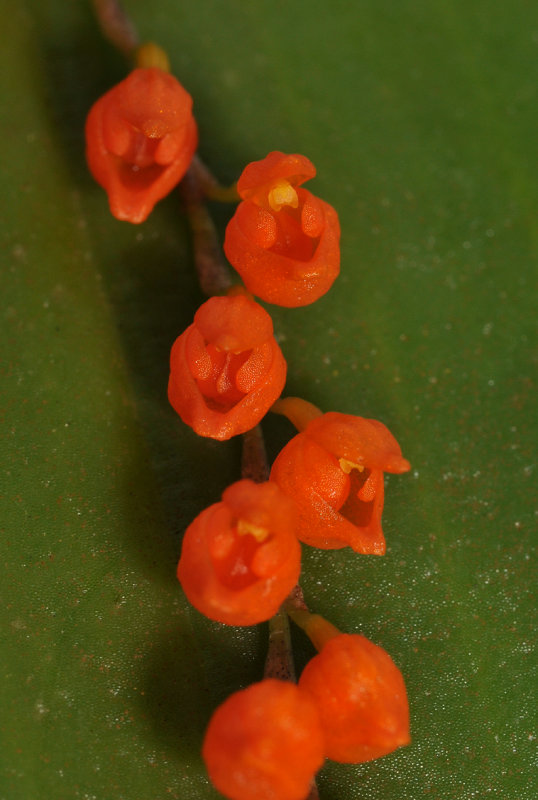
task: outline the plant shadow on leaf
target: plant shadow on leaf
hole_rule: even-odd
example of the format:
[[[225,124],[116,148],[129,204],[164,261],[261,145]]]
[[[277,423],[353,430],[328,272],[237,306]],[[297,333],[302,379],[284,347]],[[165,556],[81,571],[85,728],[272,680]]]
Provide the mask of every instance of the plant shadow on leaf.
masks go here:
[[[68,37],[59,30],[52,30],[45,15],[39,22],[39,33],[34,35],[34,45],[39,55],[40,79],[47,102],[44,111],[49,120],[51,133],[58,141],[56,152],[61,153],[75,184],[83,191],[96,187],[84,160],[84,128],[88,110],[98,97],[124,76],[126,68],[124,59],[102,40],[93,17],[88,13],[87,25],[81,26],[79,22],[70,28]],[[88,35],[88,26],[95,27],[95,34],[93,38]]]
[[[130,239],[121,250],[119,262],[113,263],[107,255],[105,242],[97,242],[98,258],[103,270],[104,284],[117,321],[118,333],[131,381],[136,412],[148,447],[150,462],[158,487],[161,503],[171,531],[176,535],[206,506],[218,500],[223,489],[236,476],[240,453],[240,442],[234,441],[225,444],[196,436],[170,407],[167,397],[170,349],[177,336],[192,322],[193,311],[203,299],[198,289],[190,257],[184,245],[185,236],[184,221],[173,213],[177,196],[169,198],[169,206],[159,212],[158,221],[143,232],[126,232]]]
[[[244,649],[248,646],[259,649],[266,636],[265,628],[260,626],[247,629],[234,629],[200,618],[195,634],[185,632],[184,627],[175,623],[157,633],[157,642],[153,646],[143,681],[144,691],[141,703],[154,728],[155,734],[165,747],[169,748],[172,754],[198,759],[204,732],[213,711],[231,693],[259,679],[264,666],[257,658],[253,662],[244,657]]]

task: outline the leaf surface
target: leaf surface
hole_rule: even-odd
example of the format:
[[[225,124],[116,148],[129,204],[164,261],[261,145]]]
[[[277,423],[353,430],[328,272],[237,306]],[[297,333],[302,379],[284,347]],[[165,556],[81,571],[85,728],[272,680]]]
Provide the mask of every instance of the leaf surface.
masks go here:
[[[335,3],[201,0],[195,4],[125,2],[144,38],[156,40],[169,51],[174,71],[194,97],[202,156],[223,182],[234,181],[246,163],[275,149],[306,154],[319,169],[311,190],[338,208],[342,226],[342,273],[330,294],[303,310],[270,309],[289,367],[288,394],[300,394],[321,407],[381,419],[397,437],[414,468],[409,475],[388,477],[384,523],[389,552],[382,559],[304,548],[303,584],[308,603],[345,631],[360,631],[388,650],[406,677],[412,716],[412,746],[376,762],[360,766],[328,764],[318,778],[322,800],[404,800],[491,797],[530,800],[535,675],[532,534],[534,517],[535,361],[536,170],[533,116],[536,13],[522,0],[500,7],[478,0]],[[174,576],[183,531],[192,518],[239,475],[240,443],[202,441],[183,426],[166,401],[169,349],[202,300],[193,271],[188,231],[176,196],[170,196],[140,228],[120,223],[109,216],[105,194],[89,179],[84,162],[83,124],[90,103],[125,74],[125,65],[102,38],[86,4],[20,1],[2,24],[2,166],[3,338],[2,597],[0,644],[2,650],[0,797],[25,800],[29,797],[204,800],[217,796],[207,781],[198,749],[211,711],[232,691],[261,677],[267,628],[231,629],[206,621],[188,605]],[[271,458],[293,433],[285,421],[270,417],[264,425]],[[298,664],[313,652],[295,629]],[[231,209],[214,208],[221,235]]]

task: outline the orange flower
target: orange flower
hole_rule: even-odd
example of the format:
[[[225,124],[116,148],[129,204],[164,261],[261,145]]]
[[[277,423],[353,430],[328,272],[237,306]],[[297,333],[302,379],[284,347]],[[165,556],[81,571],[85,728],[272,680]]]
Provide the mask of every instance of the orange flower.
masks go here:
[[[399,747],[409,743],[409,711],[405,685],[402,675],[386,651],[360,635],[339,634],[328,639],[323,645],[320,652],[308,662],[299,680],[299,687],[310,695],[319,713],[325,738],[325,751],[328,758],[340,762],[361,763],[386,755]]]
[[[313,302],[327,292],[338,275],[340,258],[339,244],[340,228],[336,212],[331,206],[299,186],[316,175],[316,170],[312,163],[303,155],[287,155],[280,152],[272,152],[263,160],[249,164],[240,177],[237,188],[242,200],[226,230],[224,249],[229,261],[239,273],[249,291],[268,302],[290,307],[302,306]]]
[[[197,146],[197,127],[191,112],[192,98],[174,77],[161,69],[153,67],[133,70],[128,77],[110,90],[95,103],[89,113],[86,124],[87,161],[93,177],[107,192],[112,214],[119,219],[135,223],[143,222],[151,212],[156,202],[168,194],[177,184],[186,172]]]
[[[341,548],[348,545],[358,553],[381,555],[385,552],[385,541],[381,526],[384,497],[383,472],[401,473],[410,469],[409,462],[403,458],[398,444],[387,428],[380,421],[332,412],[313,418],[283,449],[274,462],[270,477],[297,503],[299,514],[297,536],[306,544],[325,549]]]
[[[293,503],[275,484],[268,482],[259,484],[244,479],[225,489],[221,501],[204,510],[188,527],[184,537],[181,556],[178,566],[178,577],[189,600],[199,611],[212,619],[230,625],[252,625],[268,619],[275,614],[281,604],[296,583],[300,572],[300,546],[294,532],[295,510]]]
[[[286,362],[274,338],[272,320],[260,305],[243,295],[211,297],[195,313],[194,322],[174,343],[171,353],[171,371],[168,390],[169,401],[185,423],[191,426],[198,435],[224,440],[251,429],[258,423],[281,393],[286,380]]]
[[[308,795],[314,774],[322,765],[324,758],[324,741],[316,708],[308,695],[292,683],[271,679],[266,679],[232,695],[215,711],[206,732],[202,752],[211,781],[224,796],[233,800],[302,800]]]

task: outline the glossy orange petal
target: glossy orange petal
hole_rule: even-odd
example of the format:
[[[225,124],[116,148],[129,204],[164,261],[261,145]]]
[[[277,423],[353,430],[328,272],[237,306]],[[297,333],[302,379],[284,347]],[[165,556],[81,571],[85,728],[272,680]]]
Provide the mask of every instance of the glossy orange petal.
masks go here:
[[[340,261],[340,228],[337,214],[331,206],[301,187],[302,183],[315,175],[315,169],[307,157],[273,152],[261,161],[248,164],[238,182],[238,191],[243,199],[226,229],[224,248],[227,258],[238,272],[250,292],[268,302],[290,307],[295,307],[312,303],[328,291],[339,273]]]
[[[271,470],[271,477],[296,503],[298,510],[297,536],[305,543],[325,550],[349,546],[355,551],[362,554],[383,555],[386,548],[381,522],[384,500],[383,471],[404,472],[411,467],[403,457],[398,444],[388,429],[379,421],[331,412],[311,420],[303,431],[295,436],[278,455]]]
[[[326,642],[319,653],[308,662],[299,680],[299,687],[309,693],[319,713],[325,737],[325,747],[328,758],[341,762],[360,763],[384,756],[398,748],[409,743],[409,710],[405,684],[401,673],[385,650],[360,635],[340,634]]]
[[[134,69],[127,78],[111,89],[94,104],[89,113],[86,124],[86,151],[88,166],[94,178],[107,192],[112,214],[119,219],[135,223],[142,223],[151,212],[155,204],[172,190],[184,175],[196,150],[198,137],[196,124],[192,115],[192,98],[174,77],[160,68]]]
[[[295,508],[293,502],[272,482],[258,484],[246,479],[231,485],[223,494],[222,501],[207,508],[187,528],[183,541],[181,557],[178,566],[178,577],[189,601],[202,613],[212,619],[230,625],[252,625],[266,620],[273,616],[298,579],[300,571],[300,546],[295,535]]]
[[[213,714],[205,736],[202,753],[211,781],[224,796],[232,800],[305,800],[316,772],[322,766],[324,758],[324,738],[316,709],[309,695],[290,682],[266,679],[230,696]]]
[[[286,377],[286,362],[274,338],[272,320],[261,306],[243,294],[231,296],[214,297],[204,303],[195,315],[194,322],[175,342],[171,352],[168,394],[171,404],[186,424],[190,425],[199,435],[224,440],[248,430],[257,424],[282,392]]]

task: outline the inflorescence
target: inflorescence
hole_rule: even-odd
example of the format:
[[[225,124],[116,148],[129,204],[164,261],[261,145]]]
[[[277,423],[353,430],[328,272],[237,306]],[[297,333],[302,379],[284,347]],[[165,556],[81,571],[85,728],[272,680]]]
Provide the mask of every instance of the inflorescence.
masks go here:
[[[185,531],[177,575],[188,600],[204,615],[227,625],[246,626],[272,619],[282,609],[306,632],[319,652],[304,668],[297,684],[271,676],[230,696],[215,712],[208,727],[202,750],[211,782],[230,800],[302,800],[311,794],[314,776],[325,760],[359,763],[382,757],[409,742],[409,713],[404,679],[388,653],[361,635],[342,633],[321,616],[308,612],[296,587],[300,571],[301,543],[324,549],[349,547],[358,554],[383,555],[386,547],[381,524],[384,496],[383,472],[402,473],[411,468],[394,437],[382,422],[337,412],[324,413],[302,398],[281,398],[288,366],[274,336],[272,318],[254,298],[290,308],[311,304],[329,290],[340,272],[340,227],[336,210],[303,187],[317,172],[306,156],[275,151],[245,167],[237,183],[238,206],[226,230],[224,252],[245,285],[230,287],[226,278],[195,314],[193,323],[175,340],[170,358],[169,401],[182,420],[201,436],[222,440],[252,431],[270,409],[289,418],[299,431],[278,455],[268,476],[260,465],[258,482],[244,478],[225,489],[222,499],[201,512]],[[137,68],[93,105],[86,124],[87,162],[94,177],[107,193],[112,214],[120,220],[142,224],[157,203],[186,177],[200,194],[220,194],[215,182],[193,162],[198,139],[190,95],[169,72],[166,54],[154,45],[133,48]]]

